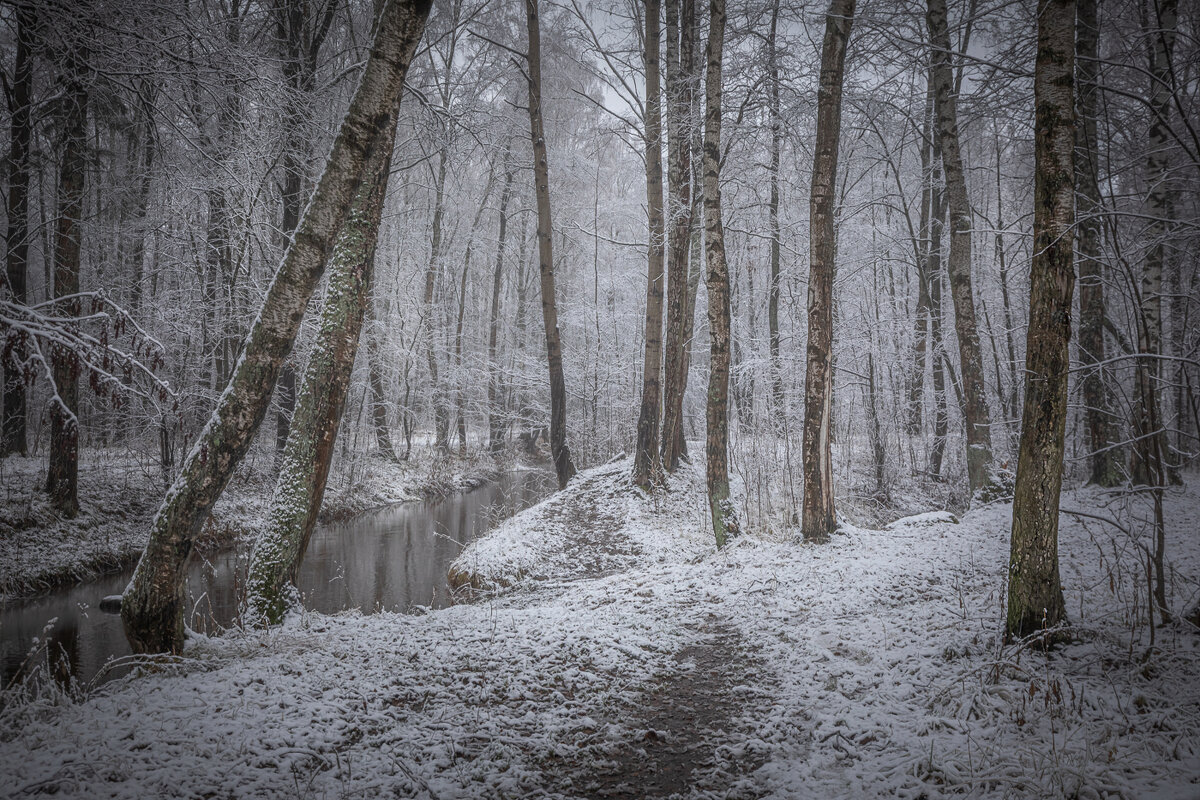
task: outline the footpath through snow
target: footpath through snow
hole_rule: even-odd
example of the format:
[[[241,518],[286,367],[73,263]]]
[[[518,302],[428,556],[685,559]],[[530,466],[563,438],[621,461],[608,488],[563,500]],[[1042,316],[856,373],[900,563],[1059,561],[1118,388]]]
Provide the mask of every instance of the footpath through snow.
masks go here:
[[[669,496],[645,499],[627,482],[627,461],[584,473],[565,492],[522,514],[464,553],[459,565],[476,586],[494,589],[483,600],[420,616],[296,614],[280,629],[196,640],[172,673],[117,680],[81,703],[48,694],[21,703],[13,696],[0,717],[0,791],[79,797],[729,797],[962,797],[1196,798],[1200,787],[1200,640],[1194,627],[1157,629],[1155,650],[1147,655],[1144,560],[1129,535],[1087,518],[1064,516],[1060,542],[1068,605],[1081,642],[1044,655],[1037,643],[999,647],[1010,506],[998,504],[969,513],[960,524],[944,514],[904,519],[881,531],[848,528],[827,547],[743,537],[719,553],[707,542],[700,473],[680,477]],[[1195,606],[1200,568],[1200,492],[1189,488],[1168,496],[1168,542],[1177,608]],[[1069,492],[1063,506],[1106,516],[1131,499]]]

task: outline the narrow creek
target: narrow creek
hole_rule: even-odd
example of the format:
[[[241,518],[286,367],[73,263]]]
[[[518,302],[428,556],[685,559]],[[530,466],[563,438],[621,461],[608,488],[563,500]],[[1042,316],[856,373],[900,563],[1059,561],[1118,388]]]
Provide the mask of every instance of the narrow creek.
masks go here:
[[[359,608],[363,613],[407,611],[420,607],[441,608],[451,603],[446,577],[449,565],[467,543],[502,520],[545,498],[555,487],[553,475],[539,471],[519,471],[469,491],[434,500],[399,504],[361,514],[347,521],[319,526],[314,532],[297,580],[306,608],[324,614]],[[122,675],[127,669],[104,669],[107,661],[130,654],[118,616],[99,611],[100,599],[123,591],[133,572],[132,568],[0,608],[0,685],[8,686],[25,664],[48,663],[57,680],[102,681]],[[233,548],[193,560],[188,579],[189,627],[210,634],[236,623],[246,567],[246,552]]]

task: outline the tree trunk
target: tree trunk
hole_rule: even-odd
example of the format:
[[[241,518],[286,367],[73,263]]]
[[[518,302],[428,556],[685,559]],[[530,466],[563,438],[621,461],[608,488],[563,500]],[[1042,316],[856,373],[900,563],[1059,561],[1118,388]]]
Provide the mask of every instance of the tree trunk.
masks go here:
[[[667,90],[668,186],[668,253],[666,310],[667,314],[664,362],[663,421],[661,432],[662,465],[669,472],[674,472],[684,456],[682,409],[687,380],[687,316],[689,288],[689,257],[693,230],[696,225],[695,201],[700,194],[699,187],[693,187],[692,140],[693,107],[696,99],[695,28],[695,0],[666,0]]]
[[[824,542],[836,528],[831,456],[833,287],[836,253],[835,202],[845,53],[855,10],[855,0],[832,0],[826,18],[818,89],[816,142],[814,148],[810,206],[810,276],[808,294],[808,334],[804,424],[802,449],[804,480],[802,530],[805,541]]]
[[[63,130],[63,156],[59,174],[57,226],[55,235],[53,289],[55,297],[73,296],[79,292],[81,253],[81,227],[87,165],[86,146],[88,99],[84,72],[87,54],[68,54],[63,90],[66,103]],[[78,367],[76,356],[61,347],[52,352],[53,395],[50,408],[51,426],[48,475],[46,489],[52,503],[59,513],[69,518],[78,514]],[[58,306],[56,313],[66,317],[77,317],[81,310],[80,299],[74,298]]]
[[[710,26],[706,57],[706,97],[704,126],[703,190],[709,326],[710,330],[710,372],[706,408],[706,485],[713,528],[718,548],[740,532],[737,514],[730,496],[728,472],[728,408],[731,330],[730,283],[725,253],[720,188],[723,41],[726,22],[725,0],[710,0]]]
[[[958,118],[950,56],[951,51],[945,0],[928,0],[927,19],[931,44],[931,76],[934,87],[938,136],[941,146],[951,230],[948,269],[959,349],[966,428],[966,450],[969,484],[972,494],[993,484],[990,416],[984,386],[982,361],[971,280],[971,213],[958,135]]]
[[[931,90],[927,90],[921,142],[922,192],[919,227],[920,241],[915,253],[916,278],[918,286],[918,295],[915,317],[913,360],[907,388],[907,407],[905,417],[905,430],[911,436],[919,436],[922,426],[924,385],[927,356],[931,348],[928,341],[928,332],[931,322],[930,278],[928,272],[928,261],[931,250],[932,201],[935,190],[934,180],[932,115],[933,111],[933,98]]]
[[[934,404],[934,424],[933,439],[929,457],[929,474],[934,481],[942,481],[942,468],[949,423],[946,396],[945,359],[942,328],[944,319],[942,298],[943,292],[943,272],[942,259],[945,204],[940,184],[941,152],[935,137],[931,160],[932,168],[930,179],[930,233],[926,272],[930,298],[930,354],[932,366],[932,384]]]
[[[1065,622],[1065,606],[1059,572],[1057,539],[1068,393],[1070,323],[1073,297],[1074,183],[1074,77],[1076,0],[1039,0],[1035,82],[1035,143],[1034,234],[1026,356],[1026,388],[1013,508],[1006,636],[1019,638]]]
[[[1097,0],[1078,0],[1076,75],[1077,79],[1076,166],[1080,322],[1078,351],[1084,369],[1081,385],[1088,445],[1090,482],[1107,488],[1121,483],[1123,472],[1119,448],[1113,446],[1116,436],[1112,406],[1112,391],[1106,378],[1104,363],[1107,357],[1104,330],[1106,307],[1102,264],[1100,260],[1101,228],[1101,199],[1098,178],[1097,118],[1099,87],[1098,49],[1099,19]]]
[[[449,153],[444,147],[441,152],[435,182],[435,203],[431,234],[431,254],[425,273],[423,303],[423,332],[426,355],[426,362],[432,389],[432,402],[435,418],[435,443],[439,452],[447,452],[449,448],[449,417],[444,389],[440,380],[436,347],[437,332],[436,285],[441,269],[440,260],[443,231],[444,195]]]
[[[398,111],[405,74],[422,34],[430,6],[429,0],[391,0],[382,12],[377,33],[356,92],[331,151],[325,170],[247,337],[243,355],[229,385],[188,457],[152,524],[149,543],[126,590],[121,610],[124,627],[134,652],[180,651],[183,643],[183,594],[187,561],[200,528],[250,444],[266,412],[269,398],[284,360],[289,353],[308,302],[324,270],[326,259],[363,181],[367,178],[367,162],[376,149],[393,147],[383,134]]]
[[[319,330],[297,401],[281,463],[266,530],[257,539],[250,558],[247,581],[247,619],[253,624],[278,624],[299,598],[294,583],[321,506],[359,342],[362,324],[370,296],[376,242],[390,170],[392,147],[382,146],[373,152],[367,171],[370,178],[362,183],[330,257],[331,273]],[[394,136],[396,121],[393,116],[382,138],[389,143]]]
[[[1151,220],[1146,229],[1149,246],[1143,261],[1139,297],[1138,353],[1135,387],[1134,425],[1135,444],[1131,451],[1131,475],[1134,485],[1159,486],[1163,483],[1155,468],[1156,454],[1166,453],[1166,438],[1161,415],[1159,392],[1161,381],[1163,267],[1165,258],[1165,239],[1169,232],[1170,200],[1168,152],[1170,147],[1168,127],[1171,114],[1171,62],[1178,21],[1176,0],[1159,0],[1149,3],[1154,16],[1149,22],[1151,88],[1150,101],[1152,116],[1148,136],[1146,179],[1149,188],[1144,207],[1146,216]]]
[[[551,414],[550,429],[550,446],[560,489],[565,487],[576,471],[566,439],[566,390],[563,369],[563,360],[556,302],[548,164],[541,106],[541,66],[538,0],[525,0],[528,37],[528,104],[533,155],[537,208],[541,295],[549,377]]]
[[[767,43],[768,50],[769,110],[771,130],[770,147],[770,188],[768,214],[770,241],[770,268],[768,304],[768,319],[770,378],[770,402],[772,418],[778,431],[782,433],[785,429],[785,398],[783,380],[783,369],[780,352],[779,304],[781,288],[781,256],[780,197],[779,179],[783,126],[781,115],[779,57],[777,42],[778,22],[781,0],[774,1]]]
[[[648,263],[642,397],[638,424],[633,479],[641,488],[648,488],[661,480],[660,432],[663,308],[664,231],[665,226],[661,151],[660,48],[660,0],[646,0],[645,57],[646,81],[645,130],[645,158],[648,223]]]
[[[378,332],[373,325],[369,324],[366,334],[368,363],[368,378],[371,401],[371,409],[372,421],[377,447],[381,456],[387,461],[399,462],[395,450],[391,441],[382,371],[381,356],[379,352]],[[372,304],[368,303],[367,311],[371,322],[375,322]]]
[[[489,375],[488,392],[489,435],[489,452],[496,454],[502,452],[504,445],[503,438],[505,425],[501,405],[501,375],[498,357],[500,318],[500,306],[502,298],[502,285],[505,247],[507,238],[508,212],[515,172],[512,168],[507,167],[500,200],[496,259],[494,268],[489,323],[488,354]]]
[[[304,133],[315,80],[319,52],[332,24],[338,4],[332,0],[325,0],[323,7],[310,14],[310,4],[304,0],[285,0],[270,6],[282,54],[282,70],[288,94],[284,111],[284,119],[282,163],[283,182],[281,187],[282,213],[280,231],[286,241],[296,231],[305,198],[306,166],[311,161],[309,141]],[[282,457],[296,400],[296,373],[291,363],[285,363],[280,374],[277,391],[276,442],[277,457]]]
[[[32,134],[32,64],[31,45],[34,21],[33,12],[23,6],[16,8],[16,48],[11,97],[11,130],[8,181],[5,279],[15,302],[27,305],[29,299],[27,291],[29,238],[28,219],[29,212],[28,201],[30,178],[29,152]],[[25,375],[15,362],[24,354],[17,349],[11,358],[4,362],[3,415],[0,425],[0,456],[27,452],[27,401]]]

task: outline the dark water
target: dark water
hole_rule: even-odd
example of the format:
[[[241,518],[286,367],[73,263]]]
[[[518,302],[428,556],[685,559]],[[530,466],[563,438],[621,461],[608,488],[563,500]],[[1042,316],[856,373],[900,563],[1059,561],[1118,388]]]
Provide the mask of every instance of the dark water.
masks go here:
[[[404,503],[359,515],[349,521],[317,527],[300,570],[298,584],[307,609],[328,613],[358,608],[365,612],[406,611],[419,607],[444,607],[450,603],[445,573],[465,544],[507,517],[543,499],[554,487],[553,476],[543,472],[517,472],[477,489],[432,502]],[[102,681],[124,673],[127,669],[104,667],[109,660],[130,654],[118,616],[99,611],[101,598],[124,591],[133,568],[0,609],[0,650],[4,687],[25,667],[47,665],[58,680]],[[189,627],[209,634],[236,623],[247,563],[246,552],[227,550],[194,561],[189,574]],[[31,656],[35,637],[48,644]],[[56,618],[47,635],[42,632]]]

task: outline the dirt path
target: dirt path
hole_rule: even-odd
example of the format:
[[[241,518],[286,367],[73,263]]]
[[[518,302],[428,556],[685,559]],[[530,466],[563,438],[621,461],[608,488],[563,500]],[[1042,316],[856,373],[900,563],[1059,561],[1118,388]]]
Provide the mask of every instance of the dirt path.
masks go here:
[[[623,718],[615,720],[626,732],[625,740],[614,746],[610,743],[604,751],[584,750],[574,762],[562,765],[572,795],[609,800],[679,797],[755,798],[761,796],[746,777],[764,762],[763,753],[735,752],[724,746],[732,732],[747,728],[755,707],[771,701],[766,693],[749,689],[763,665],[744,645],[737,631],[711,623],[700,630],[705,639],[675,654],[676,670],[660,677]]]

